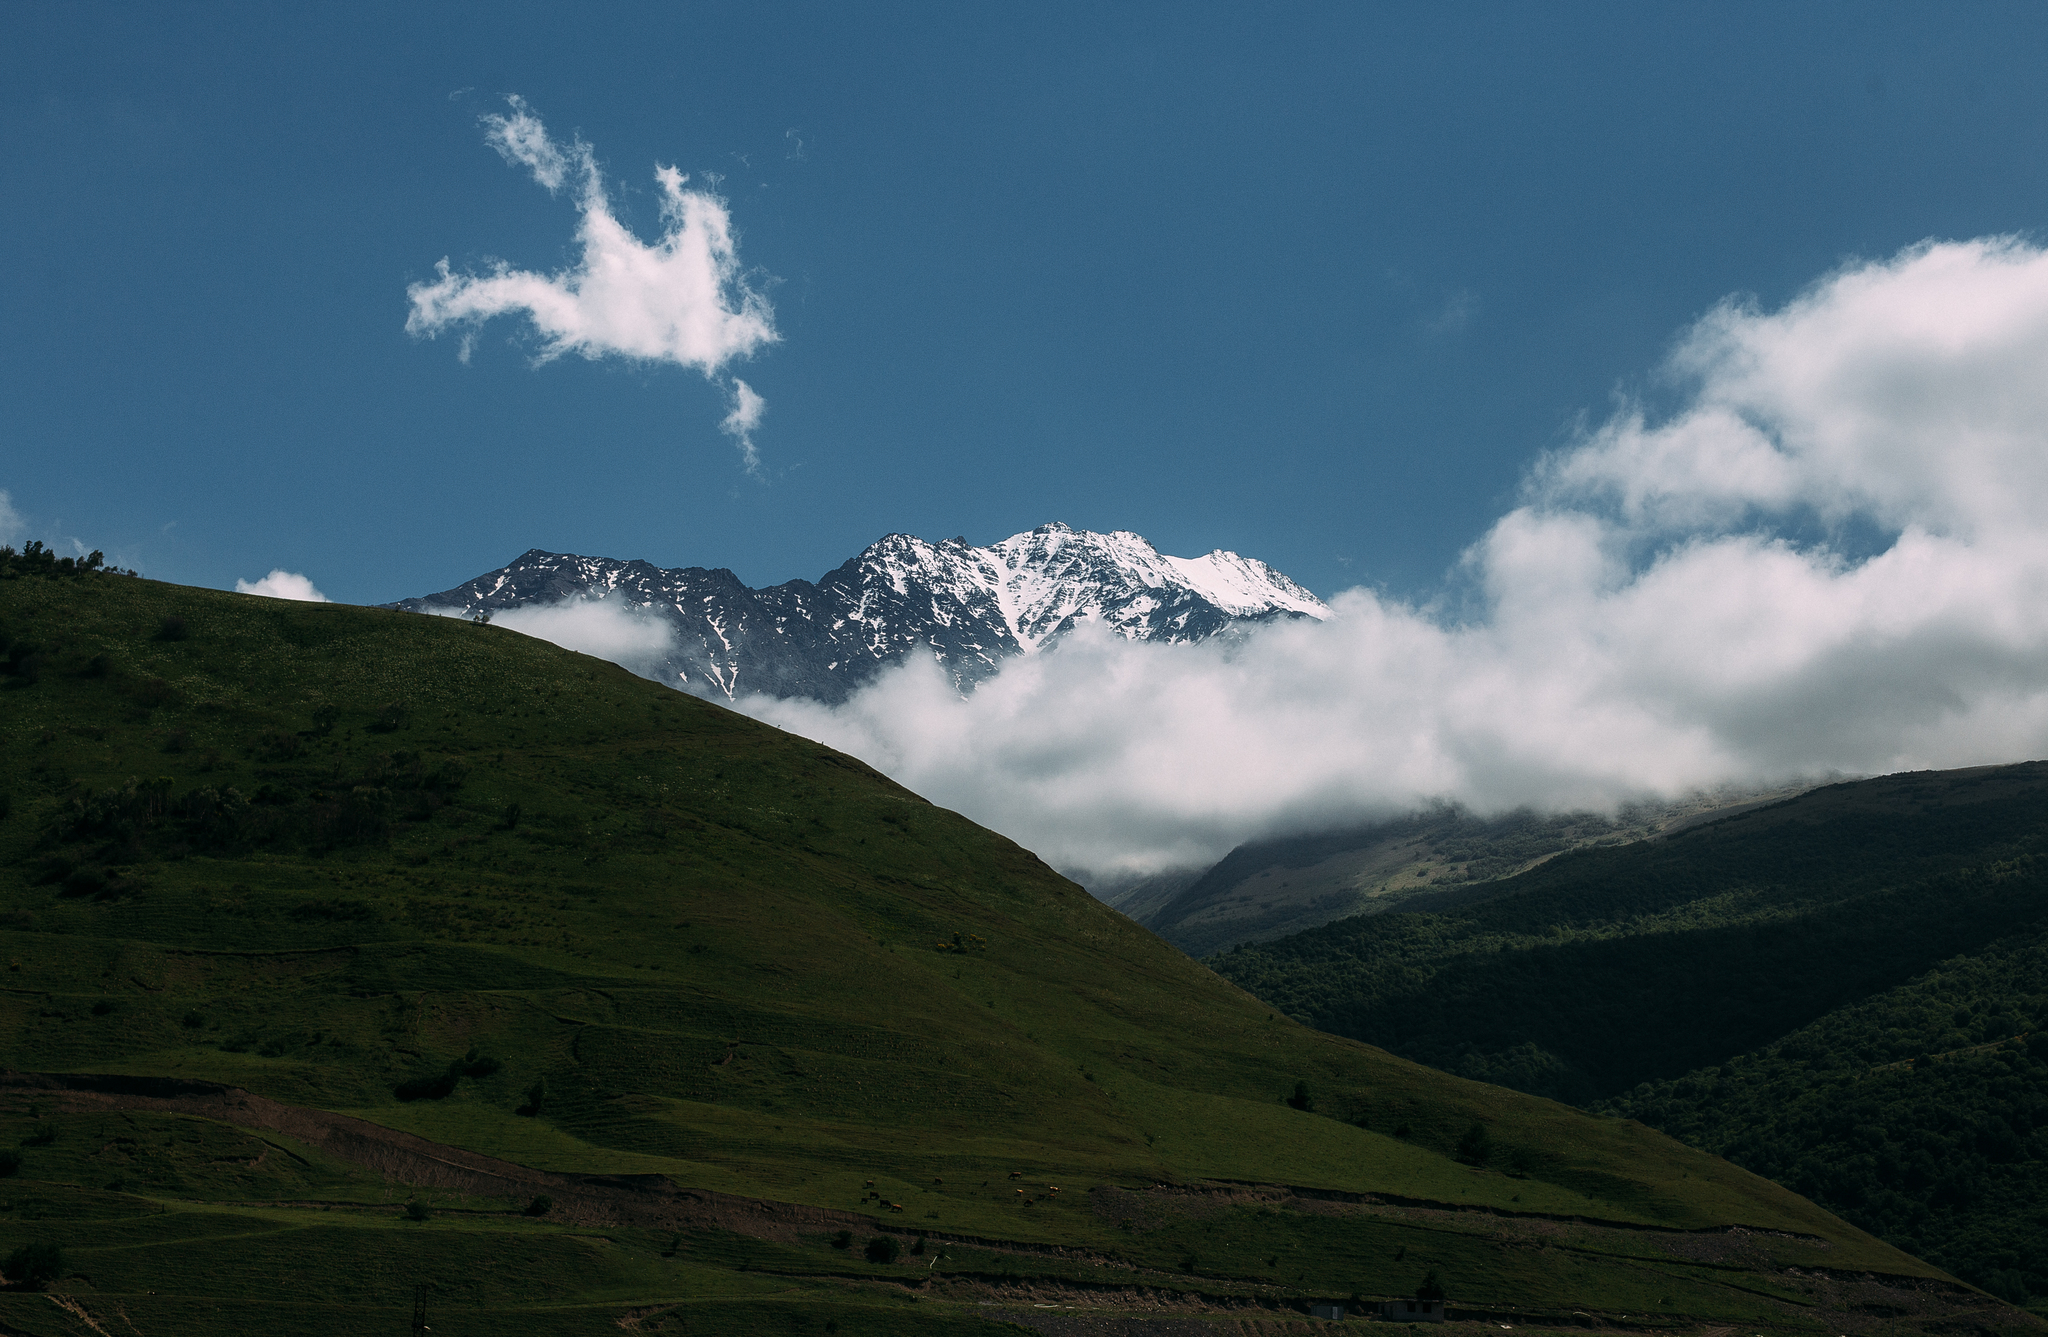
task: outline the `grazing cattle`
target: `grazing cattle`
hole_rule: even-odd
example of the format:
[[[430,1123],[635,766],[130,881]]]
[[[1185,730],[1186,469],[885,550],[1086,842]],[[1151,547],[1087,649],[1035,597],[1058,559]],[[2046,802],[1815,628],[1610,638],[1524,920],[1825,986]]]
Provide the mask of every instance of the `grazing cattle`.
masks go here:
[[[902,1204],[896,1203],[889,1203],[889,1209],[893,1212],[902,1212],[905,1210]]]
[[[1008,1177],[1014,1180],[1022,1177],[1022,1171],[1011,1171]]]

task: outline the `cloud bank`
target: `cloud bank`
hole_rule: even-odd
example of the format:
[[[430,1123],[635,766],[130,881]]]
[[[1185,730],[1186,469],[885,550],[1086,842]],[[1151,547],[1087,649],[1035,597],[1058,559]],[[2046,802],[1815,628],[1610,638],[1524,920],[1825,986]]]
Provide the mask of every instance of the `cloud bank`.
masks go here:
[[[499,261],[485,274],[455,273],[445,257],[436,264],[436,281],[409,285],[407,332],[428,338],[459,328],[466,361],[476,328],[497,315],[525,315],[542,338],[541,363],[571,352],[593,360],[615,355],[639,362],[673,364],[722,382],[735,407],[725,429],[736,437],[750,472],[759,466],[750,431],[760,415],[761,399],[743,382],[722,380],[729,365],[778,340],[770,304],[745,282],[725,201],[711,192],[686,189],[687,177],[671,166],[658,166],[654,174],[661,193],[662,235],[652,245],[643,242],[615,216],[592,147],[578,137],[566,145],[556,141],[522,98],[510,97],[511,114],[484,116],[487,142],[510,164],[523,167],[550,193],[573,190],[581,212],[576,237],[582,252],[576,263],[553,275],[519,270]]]
[[[903,664],[841,707],[755,698],[749,713],[859,756],[926,796],[1005,833],[1067,870],[1130,872],[1213,859],[1247,837],[1327,826],[1443,797],[1489,812],[1522,804],[1566,808],[1829,772],[1868,773],[2048,757],[2048,253],[2016,239],[1924,245],[1829,275],[1778,311],[1730,300],[1682,334],[1660,377],[1678,400],[1663,416],[1632,404],[1533,466],[1518,505],[1469,548],[1451,582],[1458,600],[1419,607],[1358,589],[1338,596],[1328,623],[1277,626],[1230,645],[1142,646],[1083,631],[1051,653],[1015,660],[963,700],[930,664]]]
[[[639,675],[676,685],[661,666],[674,649],[676,635],[670,622],[621,601],[602,599],[570,599],[551,604],[524,607],[493,613],[491,623],[582,653],[611,661]],[[460,607],[431,608],[424,610],[437,616],[468,617],[468,613]]]
[[[308,577],[280,569],[274,569],[255,583],[237,578],[235,592],[305,602],[330,602],[327,596],[318,591]]]

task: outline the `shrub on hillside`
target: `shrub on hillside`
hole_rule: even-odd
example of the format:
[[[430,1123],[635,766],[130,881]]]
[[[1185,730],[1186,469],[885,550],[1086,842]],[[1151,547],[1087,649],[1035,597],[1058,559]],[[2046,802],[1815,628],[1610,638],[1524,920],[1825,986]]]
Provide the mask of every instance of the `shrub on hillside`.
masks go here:
[[[480,1054],[473,1048],[463,1057],[453,1061],[440,1073],[422,1074],[398,1083],[393,1089],[396,1098],[407,1103],[423,1099],[439,1100],[453,1094],[461,1077],[480,1078],[490,1076],[502,1068],[501,1060]]]
[[[24,687],[36,684],[48,657],[37,643],[16,640],[7,647],[4,671],[14,680],[14,685]]]
[[[290,918],[303,922],[354,922],[373,921],[378,918],[376,911],[368,902],[350,898],[306,900],[289,911]]]
[[[64,1262],[61,1248],[45,1240],[19,1246],[9,1254],[0,1269],[4,1271],[8,1288],[40,1292],[63,1273]]]
[[[151,709],[171,704],[178,699],[177,690],[161,677],[152,677],[132,682],[127,689],[128,693],[138,704]]]
[[[501,1061],[493,1057],[481,1054],[473,1047],[462,1059],[452,1066],[452,1070],[475,1080],[497,1073],[502,1067]]]
[[[467,767],[452,757],[431,768],[417,752],[402,751],[369,758],[355,777],[342,773],[309,794],[284,783],[265,782],[253,802],[235,789],[198,786],[177,794],[173,778],[131,779],[122,786],[74,797],[50,817],[44,837],[49,844],[107,841],[96,860],[143,858],[154,851],[183,849],[230,855],[253,847],[296,846],[318,850],[383,843],[404,820],[428,820],[467,780]],[[259,755],[283,761],[303,750],[302,737],[272,729],[258,746]],[[84,860],[75,857],[52,880]]]
[[[408,1103],[424,1099],[437,1100],[445,1098],[455,1091],[458,1079],[454,1070],[414,1077],[396,1084],[393,1089],[393,1094],[399,1101]]]

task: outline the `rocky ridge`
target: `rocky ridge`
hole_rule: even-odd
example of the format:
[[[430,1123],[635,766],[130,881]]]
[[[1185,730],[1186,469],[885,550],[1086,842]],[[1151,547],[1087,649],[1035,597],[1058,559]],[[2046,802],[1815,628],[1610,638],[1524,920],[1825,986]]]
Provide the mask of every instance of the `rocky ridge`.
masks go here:
[[[1090,621],[1136,642],[1189,642],[1280,619],[1328,617],[1329,609],[1311,592],[1263,562],[1219,549],[1197,559],[1166,556],[1135,532],[1093,533],[1053,522],[982,548],[960,537],[935,543],[910,535],[890,534],[821,579],[752,589],[726,568],[659,568],[649,563],[530,550],[506,565],[453,589],[388,605],[404,610],[474,617],[582,601],[614,601],[635,615],[659,618],[672,630],[672,648],[640,671],[692,693],[729,699],[753,693],[841,702],[894,661],[928,652],[963,690],[991,675],[1006,658],[1043,651]]]

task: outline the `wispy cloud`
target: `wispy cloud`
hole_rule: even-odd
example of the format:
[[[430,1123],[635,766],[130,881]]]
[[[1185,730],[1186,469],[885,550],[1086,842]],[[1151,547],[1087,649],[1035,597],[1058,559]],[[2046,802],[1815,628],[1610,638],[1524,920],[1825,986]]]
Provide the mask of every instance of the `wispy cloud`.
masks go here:
[[[549,193],[574,192],[581,213],[576,235],[582,251],[576,263],[552,275],[519,269],[499,261],[483,274],[456,273],[446,257],[437,263],[435,281],[410,285],[407,331],[424,338],[459,329],[465,359],[477,327],[499,315],[525,315],[543,340],[537,359],[544,363],[570,352],[592,360],[610,356],[683,367],[723,382],[740,407],[751,400],[758,421],[760,398],[736,378],[725,378],[728,367],[778,340],[769,301],[746,282],[725,201],[713,192],[687,188],[689,178],[672,166],[658,166],[653,174],[661,193],[662,235],[652,244],[642,242],[614,213],[593,148],[579,137],[562,144],[522,99],[510,97],[510,114],[484,116],[485,139],[508,163],[525,168]],[[759,466],[749,429],[735,434],[750,472]]]
[[[1468,289],[1461,289],[1448,297],[1440,308],[1425,324],[1430,335],[1449,336],[1462,333],[1469,327],[1478,314],[1480,303],[1478,294]]]
[[[1150,647],[1081,632],[1052,653],[1015,661],[963,700],[930,664],[906,664],[842,707],[753,699],[749,712],[858,755],[935,801],[995,827],[1069,870],[1137,870],[1210,859],[1247,837],[1329,825],[1442,797],[1491,811],[1522,804],[1560,808],[1832,772],[1859,774],[2048,757],[2048,324],[2048,253],[2013,239],[1923,245],[1830,275],[1778,311],[1730,301],[1685,333],[1664,371],[1682,397],[1668,417],[1631,405],[1532,468],[1521,501],[1468,550],[1456,578],[1475,596],[1464,618],[1357,590],[1336,597],[1330,621],[1270,628],[1240,642]]]
[[[9,492],[0,489],[0,546],[15,546],[25,538],[27,533],[27,521],[14,506]]]
[[[253,582],[237,579],[234,590],[239,593],[306,602],[329,602],[328,597],[317,590],[307,576],[286,571],[280,568]]]
[[[765,402],[744,380],[734,377],[732,381],[732,408],[721,423],[721,430],[733,437],[741,450],[744,466],[749,474],[760,476],[760,459],[752,439],[753,433],[765,411]]]

